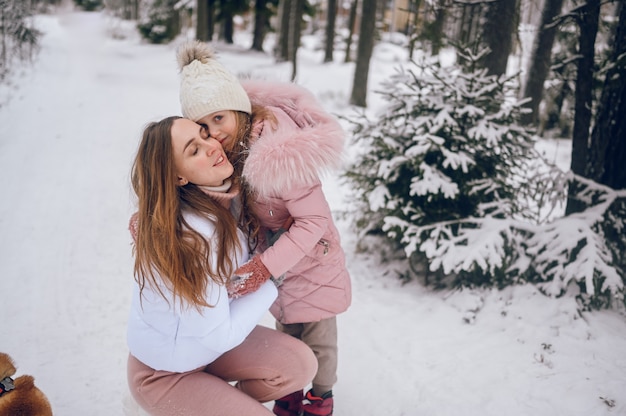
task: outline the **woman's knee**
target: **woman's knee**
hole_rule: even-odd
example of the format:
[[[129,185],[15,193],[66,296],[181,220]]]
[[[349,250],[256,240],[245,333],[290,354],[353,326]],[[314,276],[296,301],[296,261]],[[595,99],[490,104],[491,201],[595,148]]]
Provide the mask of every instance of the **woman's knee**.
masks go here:
[[[146,366],[134,357],[129,354],[127,368],[127,380],[130,393],[134,399],[141,407],[145,409],[150,406],[143,391],[142,386],[147,378],[154,374],[154,370]]]
[[[288,368],[295,369],[294,373],[299,374],[305,386],[307,384],[312,380],[316,373],[318,368],[318,363],[315,355],[311,348],[301,341],[290,336],[290,340],[285,349],[286,350],[283,356],[284,361]]]

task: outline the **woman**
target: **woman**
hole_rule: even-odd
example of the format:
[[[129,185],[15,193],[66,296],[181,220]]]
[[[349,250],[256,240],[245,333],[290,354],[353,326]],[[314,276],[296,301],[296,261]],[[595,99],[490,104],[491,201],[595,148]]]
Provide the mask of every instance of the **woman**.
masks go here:
[[[229,180],[234,171],[219,142],[209,137],[204,128],[188,119],[170,117],[146,127],[132,168],[132,184],[138,199],[138,211],[131,222],[131,231],[135,239],[135,285],[127,333],[130,353],[128,364],[128,380],[131,393],[142,408],[152,415],[272,415],[262,404],[303,388],[316,372],[315,357],[306,345],[277,331],[256,325],[276,297],[276,288],[272,282],[257,283],[250,294],[242,290],[230,299],[226,288],[232,272],[250,256],[248,244],[231,211],[238,196],[238,186]]]
[[[311,93],[293,84],[264,81],[249,81],[241,83],[216,60],[213,51],[205,44],[191,41],[178,49],[178,61],[181,72],[181,107],[185,116],[207,127],[212,137],[220,141],[235,166],[235,178],[242,178],[246,189],[243,193],[264,229],[268,230],[268,237],[256,256],[235,271],[235,275],[251,277],[261,280],[271,278],[279,285],[279,296],[270,309],[277,322],[278,329],[303,341],[312,348],[318,361],[318,371],[306,396],[300,391],[278,399],[273,410],[279,416],[297,416],[303,411],[305,415],[332,416],[334,402],[332,389],[337,379],[337,332],[336,315],[346,310],[351,302],[351,286],[338,231],[322,189],[320,175],[340,164],[344,141],[344,133],[338,121],[322,108]]]

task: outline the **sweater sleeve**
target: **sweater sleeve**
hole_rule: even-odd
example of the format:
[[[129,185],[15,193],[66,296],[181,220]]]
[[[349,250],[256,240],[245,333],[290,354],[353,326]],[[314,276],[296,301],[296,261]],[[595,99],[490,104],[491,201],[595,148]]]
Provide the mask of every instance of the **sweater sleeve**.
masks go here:
[[[281,235],[274,245],[270,247],[261,254],[261,260],[274,277],[280,276],[290,269],[301,260],[313,249],[325,233],[332,220],[330,216],[330,209],[322,190],[321,183],[312,186],[296,187],[287,192],[283,196],[286,208],[294,221],[289,230]]]
[[[224,353],[239,345],[255,327],[277,297],[277,290],[273,282],[267,281],[256,291],[229,302],[226,293],[220,293],[220,300],[214,308],[206,308],[200,313],[194,309],[189,309],[187,314],[182,315],[177,336],[179,341],[187,337],[196,338],[197,342],[206,348],[206,358],[212,361]]]

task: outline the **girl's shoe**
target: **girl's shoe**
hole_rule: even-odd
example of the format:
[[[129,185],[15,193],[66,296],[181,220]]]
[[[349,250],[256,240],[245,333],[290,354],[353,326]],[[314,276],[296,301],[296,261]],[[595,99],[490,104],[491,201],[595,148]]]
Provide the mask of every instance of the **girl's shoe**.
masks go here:
[[[305,398],[309,403],[303,405],[304,416],[332,416],[334,403],[333,400],[332,390],[325,393],[320,397],[314,395],[311,389],[306,394]]]
[[[276,400],[273,409],[273,413],[278,416],[301,416],[303,408],[303,400],[304,396],[302,391],[297,391],[295,392]]]

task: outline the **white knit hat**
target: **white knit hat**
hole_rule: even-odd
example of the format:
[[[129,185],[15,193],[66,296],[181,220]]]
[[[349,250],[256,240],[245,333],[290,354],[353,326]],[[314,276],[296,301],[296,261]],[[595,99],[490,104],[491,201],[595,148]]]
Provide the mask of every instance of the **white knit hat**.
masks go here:
[[[177,53],[177,58],[181,74],[180,99],[183,116],[192,120],[197,121],[205,116],[218,111],[231,110],[240,111],[251,114],[251,104],[247,94],[236,77],[217,61],[214,52],[208,44],[192,41],[179,46]]]

